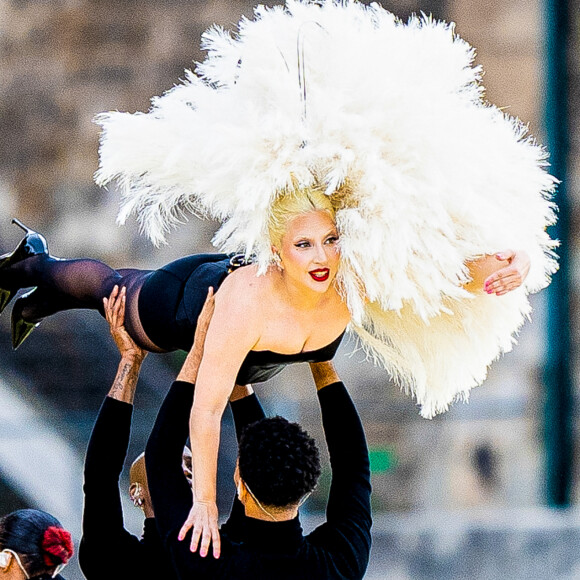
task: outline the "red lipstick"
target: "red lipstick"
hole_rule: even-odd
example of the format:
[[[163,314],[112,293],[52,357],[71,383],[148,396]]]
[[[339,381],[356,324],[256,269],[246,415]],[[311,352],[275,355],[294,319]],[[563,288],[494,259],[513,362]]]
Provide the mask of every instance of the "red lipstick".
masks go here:
[[[322,269],[318,269],[310,271],[309,272],[310,275],[315,281],[322,282],[326,281],[329,277],[330,272],[328,268],[324,268]]]

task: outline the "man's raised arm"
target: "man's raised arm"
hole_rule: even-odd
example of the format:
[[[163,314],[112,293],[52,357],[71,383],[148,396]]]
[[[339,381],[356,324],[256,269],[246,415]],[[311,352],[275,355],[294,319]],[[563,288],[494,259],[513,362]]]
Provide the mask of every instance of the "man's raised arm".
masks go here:
[[[362,423],[350,396],[335,371],[331,362],[311,363],[311,368],[317,388],[326,440],[329,452],[332,474],[332,480],[326,513],[327,522],[315,530],[309,537],[312,542],[320,545],[331,552],[335,563],[348,578],[362,578],[368,564],[371,541],[370,529],[372,524],[370,500],[371,488],[368,450]]]

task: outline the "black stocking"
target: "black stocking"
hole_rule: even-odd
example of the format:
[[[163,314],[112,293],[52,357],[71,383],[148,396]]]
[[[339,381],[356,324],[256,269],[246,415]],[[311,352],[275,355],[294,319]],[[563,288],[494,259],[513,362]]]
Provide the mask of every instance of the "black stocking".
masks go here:
[[[86,308],[99,309],[102,305],[102,298],[109,295],[114,285],[119,283],[121,279],[120,274],[102,262],[90,259],[63,260],[43,255],[38,255],[23,260],[5,269],[0,270],[0,287],[16,289],[34,286],[48,290],[60,295],[64,303],[61,309],[76,308]],[[67,297],[71,302],[71,306],[67,306]]]

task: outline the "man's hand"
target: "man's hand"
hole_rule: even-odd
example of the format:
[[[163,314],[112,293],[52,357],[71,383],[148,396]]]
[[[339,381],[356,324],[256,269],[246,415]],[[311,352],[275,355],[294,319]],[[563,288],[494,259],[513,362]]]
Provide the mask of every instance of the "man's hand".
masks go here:
[[[190,547],[191,552],[196,552],[199,544],[199,553],[201,557],[205,557],[209,551],[210,542],[213,546],[213,555],[215,559],[219,558],[220,552],[220,536],[218,526],[218,510],[215,502],[209,502],[195,501],[186,521],[183,525],[178,536],[178,540],[182,541],[185,537],[190,529],[192,529],[192,535]]]
[[[124,321],[126,297],[126,291],[124,287],[119,291],[119,286],[115,286],[109,298],[103,298],[106,319],[109,324],[111,334],[120,353],[121,357],[116,376],[108,396],[117,400],[132,404],[142,362],[147,354],[145,350],[139,347],[128,334],[124,326]]]
[[[132,358],[138,361],[142,361],[148,353],[136,344],[127,332],[124,325],[124,321],[126,300],[126,287],[120,289],[116,284],[109,298],[103,298],[104,306],[105,316],[110,328],[110,332],[120,353],[123,358]]]
[[[205,340],[214,310],[215,306],[215,298],[213,288],[210,287],[202,310],[198,318],[193,345],[187,357],[177,378],[177,380],[195,383],[197,379],[198,370],[202,359]]]
[[[484,290],[489,294],[494,294],[501,296],[521,286],[528,274],[530,269],[530,259],[528,254],[524,251],[520,251],[506,250],[495,255],[495,258],[500,261],[507,261],[508,265],[500,269],[490,276],[484,282]]]

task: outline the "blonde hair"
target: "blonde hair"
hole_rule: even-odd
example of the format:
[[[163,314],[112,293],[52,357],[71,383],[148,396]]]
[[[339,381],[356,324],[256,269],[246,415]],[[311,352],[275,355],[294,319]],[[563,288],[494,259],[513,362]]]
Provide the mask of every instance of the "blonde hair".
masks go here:
[[[325,194],[322,189],[313,187],[311,188],[286,191],[279,195],[270,208],[268,226],[270,241],[274,246],[280,246],[282,238],[286,232],[288,224],[293,218],[306,213],[314,211],[326,211],[334,221],[336,213],[336,209],[330,196]]]

